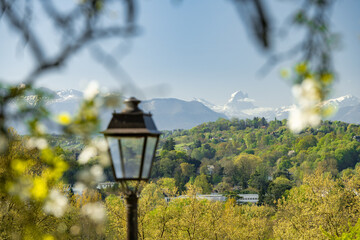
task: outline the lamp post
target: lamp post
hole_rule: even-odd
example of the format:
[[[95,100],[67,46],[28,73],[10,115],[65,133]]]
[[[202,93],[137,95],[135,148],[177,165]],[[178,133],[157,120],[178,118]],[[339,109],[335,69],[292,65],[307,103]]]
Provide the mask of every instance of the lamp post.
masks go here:
[[[137,107],[140,101],[133,97],[125,101],[126,107],[121,113],[114,112],[111,120],[106,130],[102,132],[107,140],[109,147],[109,153],[114,176],[115,180],[119,182],[125,195],[127,210],[127,232],[128,240],[137,240],[138,225],[137,224],[137,206],[139,190],[138,188],[140,181],[148,181],[150,177],[153,160],[155,156],[157,146],[161,132],[157,130],[150,113],[145,113]]]

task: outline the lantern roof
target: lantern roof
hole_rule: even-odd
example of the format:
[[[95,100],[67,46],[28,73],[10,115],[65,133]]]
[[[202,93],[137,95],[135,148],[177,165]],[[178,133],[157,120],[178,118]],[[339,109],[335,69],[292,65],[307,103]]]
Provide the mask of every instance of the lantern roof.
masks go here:
[[[152,113],[145,113],[137,107],[141,101],[133,97],[132,97],[124,101],[126,105],[125,109],[119,113],[114,112],[111,120],[106,130],[102,132],[104,135],[108,135],[116,137],[117,136],[121,137],[122,136],[139,136],[156,135],[160,135],[162,132],[158,131],[152,118]]]

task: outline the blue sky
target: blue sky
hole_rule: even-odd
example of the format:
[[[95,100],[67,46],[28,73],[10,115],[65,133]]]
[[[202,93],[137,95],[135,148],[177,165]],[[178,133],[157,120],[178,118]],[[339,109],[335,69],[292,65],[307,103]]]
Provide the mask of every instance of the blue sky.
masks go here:
[[[153,98],[174,97],[190,101],[194,97],[203,98],[216,104],[224,104],[232,93],[238,90],[248,93],[250,98],[255,99],[258,106],[278,106],[292,104],[290,85],[280,78],[278,72],[282,67],[291,67],[291,62],[285,62],[277,66],[265,76],[259,75],[259,70],[268,58],[250,40],[238,15],[230,1],[222,0],[183,0],[178,4],[168,0],[141,1],[138,22],[142,29],[142,35],[123,42],[127,51],[125,55],[113,50],[116,42],[112,41],[103,42],[102,46],[117,55],[125,72],[118,73],[116,79],[98,62],[92,59],[89,51],[85,49],[70,60],[64,68],[41,77],[37,84],[54,89],[65,89],[70,88],[82,90],[88,81],[95,80],[108,89],[118,89],[128,95],[135,95],[141,98]],[[334,97],[350,94],[360,97],[360,0],[340,0],[336,3],[332,16],[334,30],[342,35],[342,47],[335,55],[335,65],[340,78],[333,92]],[[16,82],[29,71],[32,60],[27,50],[23,48],[16,36],[4,23],[4,19],[0,19],[0,78]],[[272,1],[270,7],[277,24],[281,23],[294,8],[294,1]],[[38,21],[42,36],[46,36],[45,46],[49,49],[56,49],[56,40],[45,21]],[[284,49],[294,43],[300,35],[294,31],[290,31],[286,41],[277,41],[277,49]],[[130,80],[141,91],[133,91],[127,87]]]

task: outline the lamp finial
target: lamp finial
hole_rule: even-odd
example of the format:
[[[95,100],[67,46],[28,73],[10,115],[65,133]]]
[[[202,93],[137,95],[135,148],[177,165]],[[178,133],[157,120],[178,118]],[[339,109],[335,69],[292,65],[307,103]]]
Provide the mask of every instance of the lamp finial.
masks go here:
[[[125,113],[129,113],[142,112],[141,109],[138,108],[138,106],[141,101],[135,98],[136,97],[132,97],[128,99],[124,101],[124,102],[126,106],[126,108],[121,112]]]

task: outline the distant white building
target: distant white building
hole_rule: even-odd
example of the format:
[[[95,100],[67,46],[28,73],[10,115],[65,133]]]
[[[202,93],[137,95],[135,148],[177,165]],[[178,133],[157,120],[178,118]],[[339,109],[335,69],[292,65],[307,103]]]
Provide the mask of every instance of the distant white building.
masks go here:
[[[201,199],[206,199],[212,201],[226,201],[226,197],[220,194],[200,194],[196,196],[198,197],[196,198]]]
[[[257,194],[239,194],[237,195],[241,198],[240,199],[236,201],[239,203],[257,203],[259,199],[259,195]],[[206,199],[210,201],[220,201],[225,202],[227,198],[224,196],[220,194],[197,194],[196,197],[198,199]],[[185,198],[189,197],[185,195],[181,195],[173,198],[165,197],[166,202],[169,202],[174,199],[179,198]]]
[[[239,194],[237,195],[241,197],[238,201],[238,202],[245,203],[257,203],[259,199],[259,195],[257,194]]]
[[[117,183],[115,182],[105,182],[101,183],[98,183],[97,187],[95,188],[100,189],[105,189],[107,188],[112,187]]]
[[[67,190],[72,190],[74,194],[82,195],[82,194],[84,190],[85,186],[81,185],[77,185],[71,186],[70,184],[68,185],[64,185],[64,188]],[[104,189],[112,187],[117,183],[115,182],[105,182],[101,183],[98,183],[96,187],[96,189]]]

